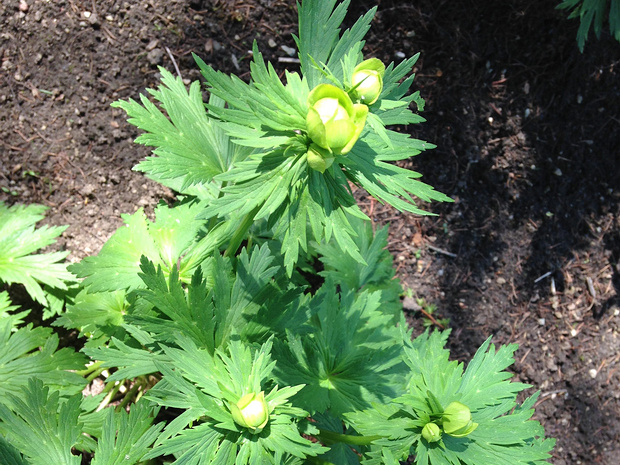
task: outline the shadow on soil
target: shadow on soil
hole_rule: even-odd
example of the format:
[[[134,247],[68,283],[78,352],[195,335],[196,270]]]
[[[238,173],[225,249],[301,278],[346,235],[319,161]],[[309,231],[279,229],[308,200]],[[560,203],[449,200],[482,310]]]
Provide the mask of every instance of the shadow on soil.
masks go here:
[[[559,437],[556,465],[578,460],[603,464],[618,436],[617,397],[607,389],[614,373],[598,374],[618,352],[612,341],[600,347],[591,341],[606,337],[610,315],[620,293],[620,83],[620,45],[605,33],[598,41],[591,37],[584,54],[578,52],[575,39],[579,24],[555,9],[557,1],[478,2],[417,2],[415,7],[396,1],[382,0],[369,44],[380,44],[379,57],[387,61],[398,60],[393,54],[422,52],[415,84],[426,100],[425,123],[412,129],[414,137],[433,142],[438,148],[413,159],[410,167],[424,174],[424,180],[455,199],[456,203],[431,207],[441,218],[424,222],[424,237],[435,235],[440,247],[457,255],[443,261],[439,283],[442,309],[452,322],[451,348],[456,355],[468,359],[489,334],[499,334],[498,340],[522,343],[515,369],[520,377],[543,391],[538,415],[545,420],[548,435]],[[577,303],[578,321],[573,325],[569,296],[580,286],[582,298]],[[609,272],[611,285],[597,287],[597,279]]]

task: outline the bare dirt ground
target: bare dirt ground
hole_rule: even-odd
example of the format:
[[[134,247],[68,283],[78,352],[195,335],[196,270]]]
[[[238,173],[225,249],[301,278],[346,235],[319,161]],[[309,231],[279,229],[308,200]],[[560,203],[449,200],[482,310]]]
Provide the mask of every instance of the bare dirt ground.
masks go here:
[[[421,218],[400,214],[360,195],[369,213],[379,224],[391,223],[390,248],[410,296],[404,306],[416,328],[448,319],[452,332],[449,343],[455,357],[466,362],[481,342],[492,334],[498,344],[519,342],[514,377],[542,391],[535,415],[557,441],[553,464],[616,464],[620,463],[620,83],[620,45],[604,33],[599,42],[591,38],[582,55],[574,42],[578,23],[567,21],[554,0],[515,0],[510,2],[355,0],[348,20],[352,22],[372,5],[380,7],[364,52],[388,62],[420,52],[415,86],[426,99],[425,123],[405,130],[438,146],[408,162],[427,182],[456,199],[453,204],[427,206],[438,216]],[[44,204],[49,207],[48,223],[69,225],[60,242],[75,261],[96,252],[121,223],[120,214],[154,206],[160,198],[172,199],[175,194],[130,170],[149,151],[132,143],[137,133],[109,103],[133,97],[158,84],[158,64],[174,72],[173,58],[187,82],[201,78],[191,57],[192,51],[217,68],[247,78],[252,40],[280,70],[297,68],[290,55],[296,24],[295,2],[282,0],[106,1],[54,0],[1,0],[0,15],[0,201]]]

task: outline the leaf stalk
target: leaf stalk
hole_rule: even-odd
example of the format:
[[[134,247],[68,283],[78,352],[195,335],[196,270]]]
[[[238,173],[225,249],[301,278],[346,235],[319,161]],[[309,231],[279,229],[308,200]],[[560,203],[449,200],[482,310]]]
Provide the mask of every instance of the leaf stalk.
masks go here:
[[[235,255],[242,241],[245,239],[250,228],[254,222],[254,218],[260,209],[260,204],[247,214],[233,235],[226,250],[224,254],[225,257],[231,257]]]
[[[358,436],[336,433],[331,431],[325,430],[319,430],[319,434],[315,437],[321,441],[325,443],[343,443],[354,446],[366,446],[370,445],[374,441],[384,438],[384,436],[377,435],[369,436]]]

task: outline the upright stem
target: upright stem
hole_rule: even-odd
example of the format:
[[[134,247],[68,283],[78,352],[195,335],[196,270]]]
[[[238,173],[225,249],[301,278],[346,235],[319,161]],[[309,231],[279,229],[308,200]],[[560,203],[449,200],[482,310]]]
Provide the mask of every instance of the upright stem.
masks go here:
[[[86,379],[87,383],[88,383],[92,382],[95,378],[99,377],[106,369],[105,367],[101,367],[91,373]]]
[[[127,404],[133,400],[137,402],[137,399],[134,399],[134,396],[142,386],[143,381],[143,377],[140,377],[135,380],[134,384],[131,388],[125,395],[119,406],[122,410]]]
[[[249,212],[244,219],[233,235],[225,252],[223,256],[230,257],[235,255],[241,243],[247,235],[247,233],[254,222],[254,218],[260,209],[260,205]]]
[[[110,403],[112,399],[120,390],[123,383],[116,381],[118,382],[112,382],[107,384],[102,392],[106,392],[109,391],[97,408],[95,412],[98,412],[105,408]]]
[[[218,217],[216,216],[212,216],[209,220],[208,222],[207,229],[209,232],[217,223],[217,221]],[[220,187],[220,188],[217,199],[221,198],[224,194],[223,189],[229,184],[225,181],[223,181]]]
[[[101,361],[96,361],[87,366],[85,369],[77,371],[75,373],[83,377],[95,372],[99,369],[103,362]]]

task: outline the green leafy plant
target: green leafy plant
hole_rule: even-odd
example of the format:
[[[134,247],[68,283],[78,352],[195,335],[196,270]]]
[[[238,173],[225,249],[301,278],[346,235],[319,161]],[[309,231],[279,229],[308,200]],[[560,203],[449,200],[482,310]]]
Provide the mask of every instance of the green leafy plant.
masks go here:
[[[569,19],[579,18],[580,24],[577,35],[578,48],[583,52],[590,29],[593,27],[596,37],[599,38],[606,18],[608,19],[610,32],[615,39],[620,41],[620,0],[563,0],[556,8],[569,10]]]
[[[436,318],[435,313],[437,310],[437,306],[434,304],[428,304],[424,298],[416,298],[416,302],[419,307],[422,314],[424,318],[423,321],[423,325],[426,327],[430,327],[434,325],[439,328],[444,329],[448,327],[450,322],[449,318]]]
[[[350,182],[403,212],[424,213],[422,202],[451,200],[419,180],[420,175],[394,164],[433,146],[388,127],[422,122],[423,101],[417,92],[410,93],[415,57],[385,66],[377,59],[362,57],[363,40],[376,9],[365,14],[349,29],[340,31],[349,1],[305,0],[298,7],[300,73],[286,72],[284,83],[255,45],[249,83],[216,71],[196,57],[210,96],[205,105],[197,81],[188,87],[162,68],[162,85],[139,100],[115,102],[143,132],[136,141],[153,147],[153,154],[135,168],[180,193],[177,205],[158,204],[153,222],[140,211],[123,217],[126,224],[109,239],[98,255],[68,267],[81,280],[77,294],[54,324],[80,333],[84,342],[81,354],[58,348],[50,329],[25,327],[7,299],[0,300],[0,341],[9,357],[0,363],[0,459],[12,464],[73,464],[83,460],[95,464],[392,464],[411,458],[418,464],[488,465],[545,463],[554,444],[531,417],[536,394],[519,406],[515,397],[529,386],[509,381],[514,345],[496,348],[487,340],[467,366],[448,359],[447,332],[426,332],[413,339],[402,314],[401,292],[387,247],[387,228],[375,230],[352,196]],[[98,393],[86,397],[75,391],[98,381]]]

